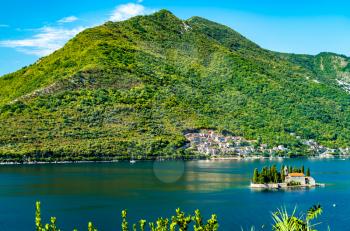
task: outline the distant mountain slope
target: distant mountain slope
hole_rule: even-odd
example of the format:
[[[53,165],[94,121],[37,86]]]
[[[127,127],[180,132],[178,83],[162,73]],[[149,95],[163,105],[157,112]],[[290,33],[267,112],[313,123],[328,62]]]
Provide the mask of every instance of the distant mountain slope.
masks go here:
[[[299,55],[283,54],[282,56],[289,61],[301,66],[313,72],[316,77],[315,81],[320,81],[324,83],[331,84],[339,86],[345,90],[345,91],[350,92],[350,58],[345,56],[332,53],[321,53],[316,56],[304,55]]]
[[[0,128],[0,152],[4,158],[20,158],[24,155],[34,158],[91,159],[109,156],[128,157],[132,153],[149,159],[161,155],[188,155],[181,147],[186,143],[183,132],[190,129],[207,128],[227,131],[251,139],[261,138],[263,142],[271,145],[282,144],[296,152],[302,152],[304,147],[293,134],[309,139],[314,139],[329,147],[350,147],[350,96],[338,80],[348,82],[349,68],[347,57],[330,54],[321,54],[317,56],[282,54],[264,50],[228,27],[197,17],[182,21],[165,9],[152,15],[135,17],[129,20],[115,23],[111,22],[84,31],[68,42],[66,46],[32,65],[0,78]]]

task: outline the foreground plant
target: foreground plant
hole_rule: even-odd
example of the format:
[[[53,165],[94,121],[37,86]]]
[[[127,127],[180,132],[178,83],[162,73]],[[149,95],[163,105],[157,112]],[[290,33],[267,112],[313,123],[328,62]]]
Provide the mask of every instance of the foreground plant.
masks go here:
[[[149,222],[148,225],[150,231],[176,231],[174,230],[183,231],[187,231],[189,228],[191,222],[194,222],[193,231],[217,231],[219,226],[216,215],[214,213],[211,217],[205,224],[203,221],[203,219],[199,210],[196,210],[193,216],[182,211],[178,208],[176,211],[176,215],[172,216],[170,221],[168,218],[164,218],[160,217],[154,222]],[[42,224],[40,202],[36,202],[36,208],[35,219],[36,231],[60,231],[56,225],[56,218],[51,216],[50,223],[45,225]],[[129,231],[129,224],[127,221],[127,211],[123,210],[121,213],[122,220],[121,227],[121,231]],[[141,219],[137,224],[132,224],[132,230],[135,231],[139,230],[144,231],[146,230],[146,220]],[[90,221],[88,224],[88,231],[98,231]],[[74,231],[78,231],[75,228]]]
[[[313,224],[310,222],[318,218],[318,216],[322,214],[322,207],[319,205],[315,205],[309,209],[306,214],[302,214],[299,216],[296,215],[296,207],[290,215],[285,207],[280,208],[276,212],[272,213],[272,218],[274,223],[272,226],[272,231],[317,231],[314,227],[321,223]],[[255,231],[259,230],[253,226],[248,231]],[[262,230],[265,230],[264,227],[263,225]],[[240,231],[244,231],[243,227]],[[328,231],[330,231],[330,229],[328,226]]]
[[[298,216],[294,215],[296,214],[296,207],[293,211],[291,215],[289,215],[286,209],[286,208],[277,209],[279,210],[271,215],[274,221],[273,230],[278,231],[316,231],[316,229],[314,229],[317,224],[312,224],[311,221],[312,221],[322,214],[322,207],[319,205],[314,205],[314,206],[310,208],[307,212],[306,216],[302,215],[298,217]]]
[[[191,223],[193,223],[193,231],[217,231],[219,227],[217,217],[214,213],[206,222],[203,222],[203,218],[199,210],[195,210],[193,215],[185,213],[178,208],[176,210],[176,214],[169,219],[160,217],[154,222],[148,222],[148,231],[187,231],[191,227]],[[274,222],[272,226],[272,231],[317,231],[314,227],[320,223],[312,224],[312,222],[322,214],[322,207],[319,205],[315,205],[309,209],[306,214],[298,216],[296,214],[296,207],[290,215],[289,214],[286,208],[278,209],[276,213],[272,213],[272,218]],[[56,225],[56,218],[51,216],[50,223],[42,225],[40,202],[36,202],[36,208],[35,219],[36,231],[60,231]],[[146,227],[147,221],[142,219],[137,222],[139,223],[131,225],[132,231],[146,231]],[[121,231],[129,231],[129,224],[127,221],[127,210],[122,210],[121,215],[122,220],[121,227]],[[88,231],[97,231],[92,222],[88,222]],[[253,226],[249,231],[257,231]],[[77,231],[75,228],[73,231]]]
[[[36,202],[36,210],[35,217],[36,231],[59,231],[61,230],[57,228],[56,223],[56,219],[55,217],[51,217],[50,219],[50,223],[48,224],[43,225],[41,221],[41,213],[40,202]]]

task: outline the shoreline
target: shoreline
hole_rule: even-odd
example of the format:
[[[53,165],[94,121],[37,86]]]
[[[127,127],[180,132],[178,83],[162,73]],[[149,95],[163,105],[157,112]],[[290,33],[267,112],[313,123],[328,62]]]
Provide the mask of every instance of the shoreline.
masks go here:
[[[286,159],[298,159],[321,160],[327,160],[332,159],[345,160],[350,159],[350,156],[335,156],[332,158],[314,157],[316,156],[309,157],[305,156],[295,157],[266,157],[260,156],[240,157],[236,156],[228,157],[210,157],[205,158],[202,156],[198,156],[198,158],[182,158],[176,157],[172,158],[166,157],[168,158],[162,157],[162,158],[134,159],[136,162],[159,161],[172,161],[176,160],[191,161],[198,161],[202,160],[207,161],[228,161],[232,160],[243,161],[271,160],[282,161]],[[20,161],[12,161],[10,160],[6,161],[0,160],[0,166],[9,165],[33,165],[56,164],[72,164],[95,163],[111,163],[124,162],[128,162],[132,160],[131,158],[122,158],[118,159],[102,160],[104,159],[98,160],[56,160]]]
[[[19,162],[9,161],[11,162],[6,162],[0,161],[0,166],[3,165],[36,165],[55,164],[74,164],[93,163],[115,163],[120,161],[118,160],[108,160],[94,161],[85,160],[81,161],[33,161]]]
[[[264,190],[278,190],[289,189],[308,188],[325,187],[325,184],[323,183],[317,183],[314,185],[305,184],[299,185],[289,185],[288,187],[287,183],[277,183],[259,184],[255,184],[251,183],[250,186],[251,189]]]

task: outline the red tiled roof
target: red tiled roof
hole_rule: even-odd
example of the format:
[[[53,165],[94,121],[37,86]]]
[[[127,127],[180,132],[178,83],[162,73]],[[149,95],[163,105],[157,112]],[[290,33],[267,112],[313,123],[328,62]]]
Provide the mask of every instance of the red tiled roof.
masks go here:
[[[302,177],[306,176],[302,173],[291,173],[289,174],[288,175],[288,176],[293,177]]]

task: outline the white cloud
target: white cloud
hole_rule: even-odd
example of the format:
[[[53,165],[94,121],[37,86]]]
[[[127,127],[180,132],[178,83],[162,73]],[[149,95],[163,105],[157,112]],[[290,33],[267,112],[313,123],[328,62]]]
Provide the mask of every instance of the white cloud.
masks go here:
[[[70,23],[78,20],[79,19],[75,16],[68,16],[70,17],[65,17],[57,21],[57,22],[62,24],[65,23]]]
[[[0,46],[5,47],[14,48],[21,52],[28,54],[40,56],[45,56],[62,47],[66,42],[84,29],[83,27],[79,27],[70,29],[61,28],[57,27],[44,27],[37,29],[38,33],[31,37],[27,39],[13,40],[4,40],[0,41]]]
[[[10,25],[4,24],[0,24],[0,28],[10,27],[8,26]]]
[[[34,31],[32,36],[27,38],[15,40],[0,40],[0,47],[6,47],[13,48],[20,52],[27,54],[39,56],[45,56],[50,54],[56,50],[64,46],[67,41],[86,28],[81,26],[69,29],[65,27],[66,23],[70,23],[78,20],[78,18],[74,16],[70,16],[61,19],[57,21],[58,26],[47,26],[32,30],[29,31]],[[135,0],[139,3],[130,3],[124,4],[117,6],[110,16],[108,20],[115,21],[122,21],[134,16],[147,14],[153,12],[151,9],[146,8],[140,4],[143,0]],[[0,27],[6,27],[7,25],[0,24]],[[94,27],[94,24],[89,25]]]
[[[146,14],[146,10],[144,6],[140,4],[130,3],[126,3],[128,4],[123,4],[116,7],[116,8],[112,13],[110,17],[110,21],[122,21],[134,16]]]
[[[142,3],[144,1],[142,0],[137,0],[137,3]]]

